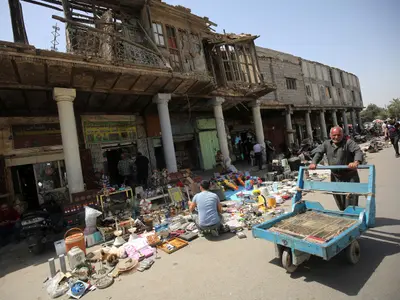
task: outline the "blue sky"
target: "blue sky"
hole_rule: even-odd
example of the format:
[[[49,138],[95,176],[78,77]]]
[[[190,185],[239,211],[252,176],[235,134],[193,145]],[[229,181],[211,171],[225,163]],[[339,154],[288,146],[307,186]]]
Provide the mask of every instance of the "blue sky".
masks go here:
[[[296,0],[246,0],[166,0],[167,3],[175,5],[179,4],[191,8],[193,13],[202,16],[207,16],[214,22],[218,24],[217,31],[222,32],[249,33],[260,35],[256,45],[282,51],[343,69],[358,76],[360,80],[364,104],[374,103],[383,106],[393,98],[400,97],[400,1],[396,0]],[[52,26],[57,22],[50,17],[55,11],[23,2],[24,16],[30,43],[39,48],[50,49],[52,36]],[[13,41],[7,0],[0,0],[0,40]],[[62,27],[59,49],[64,50],[65,44],[62,24],[58,24]]]

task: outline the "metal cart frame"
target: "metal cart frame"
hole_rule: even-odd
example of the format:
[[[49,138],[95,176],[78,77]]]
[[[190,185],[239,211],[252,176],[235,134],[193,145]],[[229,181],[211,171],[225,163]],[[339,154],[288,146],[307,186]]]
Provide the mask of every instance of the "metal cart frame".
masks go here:
[[[360,255],[360,247],[357,240],[364,231],[374,226],[376,213],[375,202],[375,166],[371,165],[359,166],[358,169],[365,169],[369,170],[368,183],[328,182],[324,182],[304,180],[304,171],[309,169],[305,167],[301,167],[299,171],[298,184],[298,190],[292,199],[292,212],[283,215],[253,227],[252,233],[255,238],[261,238],[275,243],[276,257],[281,259],[283,267],[290,273],[295,271],[300,264],[307,260],[313,255],[329,260],[340,252],[345,250],[348,261],[354,265],[358,262]],[[311,211],[336,217],[353,219],[355,223],[333,238],[323,243],[316,243],[286,234],[270,230],[275,224],[283,220],[293,217],[307,211]],[[303,200],[302,191],[321,191],[326,192],[355,194],[366,196],[367,199],[365,208],[357,206],[349,206],[343,211],[337,211],[325,210],[322,205],[318,202]],[[349,168],[346,166],[330,166],[328,167],[318,167],[318,169],[324,169],[335,170]]]

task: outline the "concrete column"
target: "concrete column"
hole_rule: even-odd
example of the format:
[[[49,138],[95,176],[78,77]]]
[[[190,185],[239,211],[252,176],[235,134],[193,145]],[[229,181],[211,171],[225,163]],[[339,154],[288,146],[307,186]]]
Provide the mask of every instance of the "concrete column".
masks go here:
[[[325,140],[328,138],[327,132],[327,128],[325,120],[325,112],[326,111],[322,110],[320,112],[320,117],[321,129],[322,139]]]
[[[177,167],[176,156],[175,152],[171,125],[169,112],[168,107],[168,103],[171,99],[171,94],[156,94],[153,98],[153,103],[157,104],[159,118],[160,122],[164,154],[166,165],[168,172],[172,173],[177,172]]]
[[[353,132],[355,133],[358,132],[357,127],[357,123],[356,112],[357,111],[353,110],[351,112],[351,119],[353,128]]]
[[[63,148],[69,190],[70,194],[84,191],[84,184],[80,156],[78,139],[75,116],[74,113],[73,102],[76,96],[76,89],[54,88],[53,93],[53,99],[57,102],[60,126],[62,138]]]
[[[286,111],[286,127],[288,136],[288,140],[289,146],[294,143],[294,137],[292,123],[291,117],[292,111],[290,108],[287,110]]]
[[[266,160],[265,141],[264,132],[262,121],[260,105],[260,101],[255,101],[251,103],[250,104],[251,109],[252,107],[253,119],[255,128],[255,132],[257,141],[264,149],[262,156],[263,156],[263,161],[267,161]]]
[[[357,120],[359,125],[362,130],[363,128],[363,126],[360,112],[361,111],[357,111],[356,114]]]
[[[343,110],[342,113],[343,124],[344,128],[342,129],[344,129],[344,133],[345,135],[349,135],[348,121],[347,120],[346,110]]]
[[[258,143],[262,145],[263,145],[265,141],[264,136],[264,131],[263,127],[261,114],[260,103],[259,101],[255,101],[250,104],[251,108],[252,106],[253,119],[255,128],[256,138]]]
[[[312,140],[313,140],[313,134],[311,122],[311,118],[310,117],[311,111],[306,111],[305,116],[306,127],[307,137]]]
[[[214,115],[216,122],[217,131],[220,148],[226,164],[229,165],[231,161],[230,156],[225,126],[224,118],[223,113],[222,104],[225,100],[224,98],[220,97],[214,97],[211,101],[212,106],[213,104],[214,110]]]
[[[333,110],[332,112],[332,116],[333,124],[334,126],[338,126],[338,122],[337,117],[336,110]]]

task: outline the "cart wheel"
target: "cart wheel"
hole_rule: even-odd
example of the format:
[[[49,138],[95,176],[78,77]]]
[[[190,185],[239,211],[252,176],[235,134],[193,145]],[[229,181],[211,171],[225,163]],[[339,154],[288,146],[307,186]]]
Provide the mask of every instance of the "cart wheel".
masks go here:
[[[288,273],[292,273],[298,268],[292,262],[292,256],[291,249],[285,249],[282,254],[282,265],[286,270]]]
[[[357,264],[360,258],[360,246],[358,241],[356,240],[354,240],[346,249],[346,256],[347,260],[349,263],[354,265]]]

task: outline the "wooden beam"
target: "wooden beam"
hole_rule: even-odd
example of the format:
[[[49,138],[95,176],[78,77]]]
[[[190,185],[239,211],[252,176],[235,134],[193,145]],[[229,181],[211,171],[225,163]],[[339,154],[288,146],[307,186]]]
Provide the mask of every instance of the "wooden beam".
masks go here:
[[[13,32],[14,42],[26,44],[29,44],[24,22],[22,7],[19,0],[8,0],[9,4],[9,8],[12,26]]]
[[[63,10],[61,8],[57,7],[47,4],[40,2],[39,2],[32,0],[20,0],[22,1],[36,5],[37,5],[48,8],[58,11],[63,12]]]

